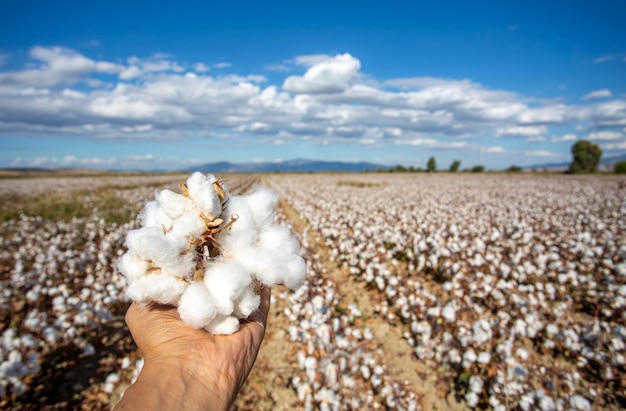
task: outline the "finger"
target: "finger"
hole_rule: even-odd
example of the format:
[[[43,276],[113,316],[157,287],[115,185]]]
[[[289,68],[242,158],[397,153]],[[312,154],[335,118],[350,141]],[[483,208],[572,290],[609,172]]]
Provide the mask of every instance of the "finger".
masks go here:
[[[136,310],[139,310],[138,304],[136,302],[132,302],[127,310],[125,317],[125,321],[127,325],[130,329],[132,329],[138,314]]]
[[[261,299],[259,309],[264,315],[264,316],[267,321],[267,316],[268,316],[271,299],[271,288],[262,286],[260,289],[260,295]]]

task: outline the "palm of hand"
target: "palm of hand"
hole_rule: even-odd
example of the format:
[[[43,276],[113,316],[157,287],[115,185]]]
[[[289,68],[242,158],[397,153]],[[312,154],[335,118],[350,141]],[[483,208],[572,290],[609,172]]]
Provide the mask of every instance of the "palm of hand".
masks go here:
[[[162,306],[155,304],[142,308],[133,302],[126,315],[126,321],[137,345],[141,350],[147,363],[158,364],[162,367],[176,369],[184,373],[186,377],[202,383],[210,391],[223,396],[229,402],[233,400],[250,372],[264,335],[269,307],[270,289],[261,289],[261,307],[253,313],[247,321],[242,323],[238,331],[230,335],[212,335],[204,330],[194,329],[183,323],[174,307]]]

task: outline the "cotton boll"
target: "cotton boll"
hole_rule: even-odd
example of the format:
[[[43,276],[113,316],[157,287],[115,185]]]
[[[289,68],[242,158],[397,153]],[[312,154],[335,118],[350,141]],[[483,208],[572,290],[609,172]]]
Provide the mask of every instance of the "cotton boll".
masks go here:
[[[303,284],[305,279],[307,267],[305,262],[300,256],[296,255],[291,258],[288,262],[286,267],[288,275],[284,278],[284,285],[293,290],[300,288]]]
[[[174,220],[186,214],[192,214],[195,210],[194,203],[188,198],[181,194],[176,193],[170,190],[163,190],[156,193],[155,198],[167,216]]]
[[[250,248],[236,255],[236,259],[252,273],[256,279],[260,281],[264,286],[270,287],[279,284],[283,284],[292,289],[297,289],[302,283],[306,274],[306,265],[301,257],[297,255],[291,255],[275,250],[256,248]]]
[[[157,201],[149,201],[144,207],[139,217],[141,222],[144,227],[149,227],[168,228],[172,225],[172,220],[164,211]]]
[[[188,243],[190,237],[196,238],[202,235],[205,230],[205,221],[196,213],[184,215],[174,221],[172,225],[171,231],[167,233],[167,238],[175,237],[182,238]]]
[[[196,266],[195,255],[193,252],[189,252],[185,254],[180,254],[177,258],[170,261],[164,262],[161,263],[161,272],[162,274],[176,277],[188,280],[194,272]]]
[[[473,408],[477,406],[479,401],[479,398],[477,394],[471,391],[470,391],[466,393],[465,397],[464,397],[466,401],[468,406]]]
[[[226,216],[237,215],[238,219],[225,232],[220,235],[218,240],[223,253],[225,256],[229,257],[243,249],[251,246],[256,242],[258,234],[252,219],[252,212],[245,198],[241,196],[233,196],[230,200],[223,214]]]
[[[212,264],[206,269],[204,277],[204,282],[215,302],[216,308],[219,313],[225,315],[229,315],[233,313],[234,307],[234,301],[243,293],[245,288],[251,284],[251,278],[248,270],[243,266],[235,261],[221,260]]]
[[[191,196],[196,207],[211,221],[222,214],[222,203],[213,185],[217,180],[212,174],[203,175],[202,173],[196,172],[189,177],[186,183],[188,191]]]
[[[135,253],[139,256],[149,260],[158,265],[164,262],[171,261],[176,261],[181,253],[186,250],[174,246],[176,245],[167,238],[160,228],[153,227],[146,227],[129,231],[126,241],[129,250]]]
[[[259,307],[260,303],[260,296],[256,294],[252,286],[247,286],[243,291],[239,297],[235,300],[234,305],[234,315],[241,319],[244,319],[249,317],[251,313],[255,311]]]
[[[151,274],[142,277],[130,283],[126,291],[126,295],[133,300],[142,303],[157,302],[163,304],[176,304],[179,300],[184,291],[187,286],[184,282],[180,281],[173,277],[167,276],[160,274]]]
[[[262,248],[277,250],[287,254],[298,254],[299,250],[299,245],[296,239],[291,234],[290,230],[284,226],[273,225],[264,229],[259,233],[258,240],[258,246]]]
[[[131,252],[128,252],[122,256],[118,262],[117,267],[120,272],[124,275],[129,282],[134,280],[146,274],[149,267],[149,265],[146,260]]]
[[[217,313],[213,300],[204,283],[198,282],[192,282],[184,291],[178,304],[178,311],[183,321],[190,326],[194,328],[202,328],[206,326],[216,317]]]
[[[218,314],[216,318],[211,321],[204,329],[212,334],[217,335],[227,335],[231,334],[235,332],[239,329],[240,324],[238,319],[234,316],[220,315]]]
[[[278,202],[278,198],[276,194],[270,190],[260,187],[246,196],[247,201],[252,212],[252,218],[257,228],[260,229],[271,225],[275,219],[275,208]]]

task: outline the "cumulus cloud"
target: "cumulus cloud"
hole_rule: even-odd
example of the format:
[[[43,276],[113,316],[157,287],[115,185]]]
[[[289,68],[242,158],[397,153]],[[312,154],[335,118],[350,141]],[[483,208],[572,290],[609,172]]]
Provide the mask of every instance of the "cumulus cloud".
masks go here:
[[[586,137],[590,140],[595,141],[612,141],[621,139],[624,135],[620,132],[605,131],[602,131],[598,132],[591,133]]]
[[[500,146],[492,146],[484,149],[485,152],[487,153],[494,154],[498,154],[505,153],[506,151],[504,147]]]
[[[617,150],[621,151],[622,150],[626,150],[626,140],[625,139],[624,141],[613,143],[606,144],[601,147],[606,150]]]
[[[436,139],[428,138],[416,138],[409,140],[403,140],[397,141],[397,144],[406,145],[439,149],[459,149],[467,147],[468,143],[464,141],[458,141],[450,142],[440,141]]]
[[[491,89],[468,79],[450,79],[422,76],[376,80],[362,73],[360,60],[350,54],[298,56],[284,65],[290,64],[289,70],[304,69],[304,75],[287,75],[275,85],[259,74],[237,75],[228,74],[227,66],[217,75],[212,75],[214,66],[202,63],[185,66],[167,54],[156,54],[148,58],[129,57],[121,64],[89,58],[76,51],[59,47],[34,47],[30,53],[30,62],[21,70],[7,71],[0,68],[0,136],[59,135],[89,138],[124,138],[181,139],[190,137],[255,138],[287,144],[298,138],[315,144],[345,142],[364,145],[387,143],[432,149],[477,150],[471,139],[509,137],[540,141],[556,127],[575,127],[594,138],[610,141],[606,136],[626,128],[626,100],[617,96],[607,101],[588,100],[575,104],[529,100],[512,91]],[[576,136],[554,137],[543,145],[575,140]],[[482,143],[493,154],[503,147],[487,141]],[[541,156],[550,151],[548,146],[545,151],[528,152]]]
[[[193,66],[194,70],[199,73],[204,73],[210,70],[210,68],[206,65],[205,64],[200,62],[201,63],[195,63]]]
[[[228,68],[232,66],[232,63],[228,62],[220,62],[213,64],[213,67],[219,69]]]
[[[303,64],[310,67],[303,76],[291,76],[286,79],[283,84],[284,90],[298,94],[326,94],[339,93],[346,90],[358,76],[360,68],[360,61],[347,53],[332,57],[324,56],[307,56],[301,57],[296,60],[299,64]]]
[[[582,100],[589,100],[601,98],[607,98],[612,97],[612,92],[608,89],[603,89],[599,90],[596,90],[591,92],[587,94],[582,97]]]
[[[71,85],[85,78],[88,74],[97,73],[116,73],[121,71],[125,68],[120,65],[104,61],[94,61],[73,50],[61,47],[52,47],[48,48],[37,46],[30,49],[29,56],[36,67],[18,71],[0,72],[0,85],[40,87],[48,87],[61,84]]]
[[[524,151],[524,155],[532,157],[561,157],[562,155],[558,153],[552,152],[545,150],[536,150],[534,151]]]
[[[128,67],[121,71],[119,75],[120,79],[125,80],[130,80],[139,77],[148,73],[167,72],[175,72],[179,73],[185,70],[184,68],[174,61],[173,62],[167,54],[156,54],[148,59],[141,59],[134,56],[127,59]]]
[[[508,137],[537,137],[546,134],[547,130],[547,126],[510,126],[508,127],[501,127],[496,129],[496,136],[501,137],[503,136]]]
[[[564,142],[575,141],[577,140],[577,136],[574,134],[564,134],[566,135],[552,137],[551,140],[554,143]]]

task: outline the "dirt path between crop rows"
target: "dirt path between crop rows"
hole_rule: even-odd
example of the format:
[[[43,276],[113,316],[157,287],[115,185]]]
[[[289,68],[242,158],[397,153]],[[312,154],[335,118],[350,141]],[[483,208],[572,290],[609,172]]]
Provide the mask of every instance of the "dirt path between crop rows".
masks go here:
[[[431,370],[413,355],[413,350],[403,337],[401,328],[390,325],[383,319],[375,315],[373,302],[380,298],[375,292],[368,289],[364,283],[350,277],[347,271],[338,267],[333,262],[326,247],[307,222],[303,221],[293,207],[285,200],[281,198],[280,207],[291,222],[298,233],[302,236],[308,226],[308,240],[323,262],[329,279],[335,283],[337,294],[340,298],[340,306],[345,307],[354,303],[367,319],[366,324],[372,331],[377,342],[383,353],[383,358],[390,375],[400,381],[408,381],[414,390],[420,397],[423,410],[465,410],[463,404],[456,401],[453,393],[441,392],[438,388],[436,372]]]

